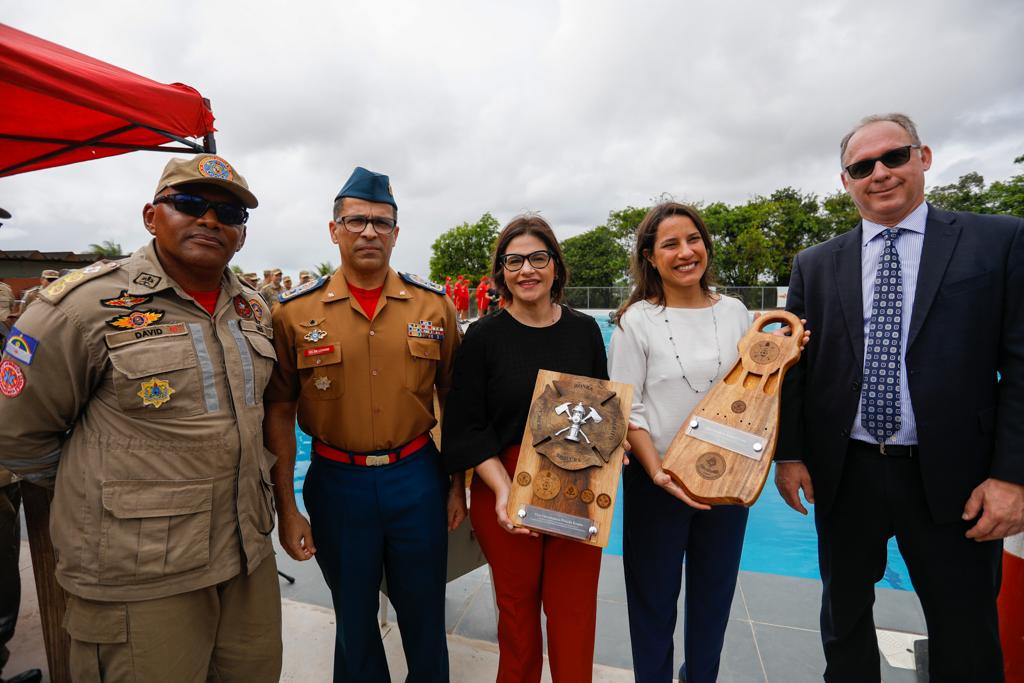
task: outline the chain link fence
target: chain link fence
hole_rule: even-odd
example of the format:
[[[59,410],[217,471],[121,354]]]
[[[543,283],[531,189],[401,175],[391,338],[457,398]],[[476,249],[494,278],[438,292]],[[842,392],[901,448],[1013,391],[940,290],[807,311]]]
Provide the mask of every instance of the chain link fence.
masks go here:
[[[567,287],[565,291],[566,303],[575,309],[617,309],[628,296],[631,288],[625,287]],[[784,307],[786,287],[765,286],[755,287],[733,287],[723,286],[716,289],[718,291],[741,300],[749,310],[769,310]]]

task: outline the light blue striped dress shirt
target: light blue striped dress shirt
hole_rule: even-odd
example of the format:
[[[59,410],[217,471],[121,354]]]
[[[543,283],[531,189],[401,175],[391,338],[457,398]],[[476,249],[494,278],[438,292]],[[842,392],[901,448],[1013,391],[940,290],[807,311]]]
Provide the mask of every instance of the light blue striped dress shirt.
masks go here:
[[[888,440],[886,444],[909,445],[918,443],[917,430],[907,382],[906,355],[910,324],[915,297],[928,211],[927,203],[923,202],[897,225],[901,230],[895,244],[900,260],[902,275],[903,297],[900,378],[900,426],[897,432]],[[865,357],[874,297],[874,281],[885,242],[880,233],[887,228],[863,219],[862,263],[861,261]],[[851,438],[875,444],[876,440],[861,424],[861,403],[858,401],[858,409],[851,431]]]

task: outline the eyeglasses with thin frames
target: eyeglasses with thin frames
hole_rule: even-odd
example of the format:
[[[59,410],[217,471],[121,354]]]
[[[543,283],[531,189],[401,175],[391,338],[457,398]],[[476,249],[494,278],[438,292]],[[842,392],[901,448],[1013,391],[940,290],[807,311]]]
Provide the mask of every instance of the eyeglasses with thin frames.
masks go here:
[[[539,250],[526,255],[512,253],[503,255],[498,259],[504,269],[510,272],[515,272],[521,270],[527,260],[534,269],[541,269],[546,267],[549,263],[553,255],[549,250]]]
[[[396,222],[393,218],[385,217],[376,217],[360,215],[354,215],[352,216],[341,216],[336,219],[336,222],[341,222],[347,231],[354,233],[359,233],[363,232],[368,224],[372,225],[375,232],[379,234],[387,235],[392,233],[396,226]]]

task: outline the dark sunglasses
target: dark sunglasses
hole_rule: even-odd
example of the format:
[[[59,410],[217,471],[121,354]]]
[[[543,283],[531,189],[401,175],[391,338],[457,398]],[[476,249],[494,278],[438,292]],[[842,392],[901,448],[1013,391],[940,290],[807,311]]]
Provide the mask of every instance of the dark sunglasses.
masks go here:
[[[879,157],[857,161],[843,168],[852,179],[863,179],[873,173],[877,162],[881,161],[889,169],[900,167],[909,161],[912,149],[919,149],[921,145],[906,145],[888,151]]]
[[[237,204],[221,202],[214,202],[200,196],[181,193],[159,196],[153,200],[153,204],[170,203],[177,211],[196,218],[203,217],[212,207],[219,222],[226,225],[244,225],[249,217],[247,210]]]
[[[526,255],[512,253],[502,255],[498,260],[501,265],[508,271],[513,272],[521,270],[527,260],[534,269],[541,269],[547,266],[554,254],[546,250],[539,250]]]

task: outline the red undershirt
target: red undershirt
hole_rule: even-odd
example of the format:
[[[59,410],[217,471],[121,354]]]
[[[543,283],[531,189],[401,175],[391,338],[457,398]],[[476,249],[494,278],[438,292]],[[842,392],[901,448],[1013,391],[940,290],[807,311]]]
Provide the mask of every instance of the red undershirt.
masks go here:
[[[352,285],[348,283],[349,290],[366,314],[368,318],[372,320],[381,294],[383,289],[383,285],[374,289],[363,289]]]
[[[185,290],[203,309],[207,311],[209,315],[213,316],[221,288],[211,291],[197,291]]]

